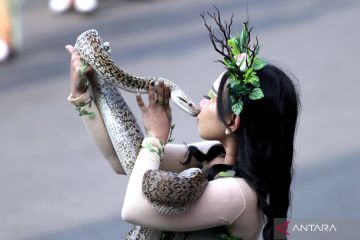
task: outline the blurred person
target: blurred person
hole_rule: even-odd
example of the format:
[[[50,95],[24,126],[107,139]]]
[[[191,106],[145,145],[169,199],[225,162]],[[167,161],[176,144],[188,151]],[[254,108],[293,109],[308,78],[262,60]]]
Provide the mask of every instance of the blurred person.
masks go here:
[[[67,11],[73,8],[77,11],[83,13],[89,13],[93,12],[97,9],[98,5],[98,0],[49,0],[49,8],[55,13],[62,13]]]
[[[20,8],[22,1],[20,0],[0,0],[0,62],[4,62],[14,55],[15,50],[19,48],[21,44],[21,29]]]
[[[147,135],[130,176],[122,209],[122,216],[125,221],[134,224],[164,231],[160,239],[231,239],[256,240],[261,233],[264,240],[274,239],[274,218],[286,218],[291,201],[290,187],[292,180],[294,142],[299,106],[298,95],[293,81],[281,70],[258,57],[258,43],[251,49],[250,42],[250,33],[246,22],[240,35],[230,38],[230,29],[218,23],[220,29],[224,30],[225,40],[218,41],[202,14],[206,26],[210,32],[210,38],[216,50],[225,58],[221,60],[227,69],[214,82],[208,94],[200,103],[201,111],[197,117],[198,133],[206,141],[186,146],[167,143],[170,129],[171,110],[169,106],[170,89],[162,82],[149,85],[148,105],[144,103],[141,96],[137,95],[136,99],[142,114],[143,122]],[[168,171],[179,172],[193,166],[199,167],[208,178],[209,182],[202,196],[183,213],[175,216],[162,215],[152,208],[151,204],[142,191],[142,180],[146,171],[160,169]],[[80,79],[81,59],[75,48],[68,45],[67,48],[71,55],[70,85],[71,93],[67,100],[89,112],[94,112],[97,117],[100,113],[92,99],[91,89],[82,84]],[[84,123],[93,135],[98,146],[111,161],[117,157],[108,151],[111,147],[106,131],[97,127],[103,126],[102,119],[83,116]],[[87,74],[93,76],[93,70],[87,69]]]

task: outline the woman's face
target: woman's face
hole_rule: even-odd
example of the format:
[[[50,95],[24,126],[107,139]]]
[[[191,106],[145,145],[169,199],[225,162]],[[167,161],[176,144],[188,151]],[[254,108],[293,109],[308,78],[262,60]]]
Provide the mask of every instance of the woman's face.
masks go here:
[[[222,121],[218,118],[216,97],[213,93],[211,89],[209,94],[202,99],[200,103],[201,112],[198,116],[198,132],[201,138],[208,140],[222,140],[225,136],[225,127]],[[214,84],[213,90],[217,91],[216,87],[218,86],[216,83],[217,79]]]

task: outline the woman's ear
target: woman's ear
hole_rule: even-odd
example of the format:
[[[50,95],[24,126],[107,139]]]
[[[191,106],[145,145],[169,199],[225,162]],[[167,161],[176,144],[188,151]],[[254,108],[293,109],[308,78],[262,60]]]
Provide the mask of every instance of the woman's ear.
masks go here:
[[[231,114],[231,117],[227,127],[231,132],[235,132],[240,126],[240,116],[239,116],[235,114]]]

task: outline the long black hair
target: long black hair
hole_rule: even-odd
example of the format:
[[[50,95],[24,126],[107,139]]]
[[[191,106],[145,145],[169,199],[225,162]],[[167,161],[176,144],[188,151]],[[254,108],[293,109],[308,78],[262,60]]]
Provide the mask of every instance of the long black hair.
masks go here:
[[[264,95],[264,98],[257,100],[244,99],[243,109],[240,115],[240,127],[233,133],[236,137],[238,142],[238,152],[236,165],[233,168],[238,176],[244,179],[256,191],[259,206],[265,216],[266,221],[262,234],[264,240],[274,239],[274,218],[279,218],[286,219],[288,210],[291,204],[291,195],[290,186],[292,181],[293,171],[294,141],[298,114],[300,107],[300,103],[297,90],[293,82],[283,71],[276,67],[269,64],[257,72]],[[227,89],[228,74],[224,74],[221,80],[219,87],[217,101],[218,116],[226,126],[225,118],[228,114],[232,114],[230,99]],[[225,150],[222,145],[215,145],[205,154],[200,151],[194,146],[188,146],[189,155],[188,160],[193,157],[200,161],[210,161],[218,155],[225,153]],[[216,175],[216,171],[211,174]]]
[[[261,88],[264,93],[264,98],[257,100],[244,99],[243,109],[240,115],[240,126],[234,133],[238,141],[238,152],[236,166],[237,175],[245,179],[248,183],[256,192],[258,200],[258,204],[266,218],[266,222],[262,234],[265,240],[274,238],[274,218],[287,218],[287,214],[291,201],[291,195],[290,186],[292,181],[293,171],[294,139],[300,102],[297,91],[292,81],[283,71],[276,67],[269,64],[257,72],[260,82]],[[231,111],[230,97],[227,93],[227,83],[228,75],[224,74],[220,84],[217,98],[218,116],[226,126],[225,118]]]

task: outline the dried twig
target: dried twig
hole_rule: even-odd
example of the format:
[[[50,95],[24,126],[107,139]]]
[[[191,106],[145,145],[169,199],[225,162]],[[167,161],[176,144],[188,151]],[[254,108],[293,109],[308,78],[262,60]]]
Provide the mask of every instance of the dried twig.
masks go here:
[[[230,23],[224,22],[223,24],[222,22],[219,9],[215,6],[214,7],[216,11],[214,13],[210,13],[209,11],[206,12],[209,17],[215,21],[219,28],[221,37],[218,37],[213,30],[208,24],[205,17],[205,13],[200,14],[204,21],[204,24],[208,30],[210,39],[213,46],[216,51],[227,59],[231,60],[231,50],[228,44],[227,43],[230,38],[231,30],[231,26],[233,22],[233,18],[234,14],[232,14],[231,18]]]

